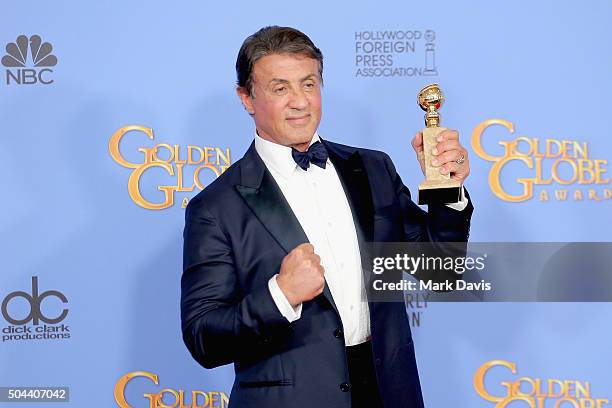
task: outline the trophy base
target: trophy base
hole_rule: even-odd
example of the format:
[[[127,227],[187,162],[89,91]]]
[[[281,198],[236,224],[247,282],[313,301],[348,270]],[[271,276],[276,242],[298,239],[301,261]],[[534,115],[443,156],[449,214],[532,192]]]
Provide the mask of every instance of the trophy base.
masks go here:
[[[460,182],[454,180],[450,180],[447,182],[424,182],[419,185],[418,196],[418,204],[421,205],[428,204],[426,205],[439,204],[451,204],[459,202],[461,197],[461,189],[462,187]]]

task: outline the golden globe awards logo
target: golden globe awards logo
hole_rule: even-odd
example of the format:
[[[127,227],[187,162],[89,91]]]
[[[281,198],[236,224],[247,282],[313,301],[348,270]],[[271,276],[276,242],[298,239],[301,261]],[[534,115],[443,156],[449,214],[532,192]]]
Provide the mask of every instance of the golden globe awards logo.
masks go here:
[[[187,193],[192,192],[197,188],[201,190],[205,188],[205,176],[218,178],[231,164],[230,149],[226,148],[189,145],[184,148],[176,144],[159,143],[150,147],[141,147],[137,149],[140,160],[134,162],[127,160],[120,150],[121,141],[128,133],[145,135],[150,140],[154,139],[153,129],[139,125],[128,125],[117,130],[109,140],[109,152],[115,162],[131,170],[128,180],[128,192],[130,197],[136,204],[145,209],[158,210],[165,209],[174,205],[176,192]],[[171,178],[173,184],[165,185],[158,185],[157,189],[162,195],[154,198],[146,198],[142,191],[141,181],[150,173],[157,171],[163,172]],[[187,205],[188,198],[184,196],[181,205],[184,209]]]
[[[563,408],[567,407],[584,408],[603,408],[609,406],[609,399],[592,397],[591,386],[589,382],[574,380],[548,379],[533,378],[524,376],[514,380],[503,381],[499,382],[504,390],[502,395],[494,395],[485,385],[485,378],[490,370],[495,367],[503,367],[509,370],[511,374],[517,374],[517,367],[515,363],[502,360],[492,360],[482,365],[475,374],[473,381],[473,385],[478,395],[487,401],[495,403],[494,408],[515,407],[540,408]],[[524,402],[520,403],[513,404],[513,402]]]
[[[501,119],[490,119],[482,122],[472,131],[471,144],[474,152],[483,159],[493,163],[488,179],[491,190],[500,199],[510,202],[520,202],[532,199],[536,193],[540,201],[590,200],[597,201],[612,199],[612,190],[604,187],[610,184],[610,178],[606,176],[608,163],[605,159],[592,158],[587,143],[583,141],[554,139],[550,138],[544,139],[524,136],[520,136],[510,140],[503,140],[498,142],[503,148],[503,155],[496,156],[486,151],[483,145],[483,139],[490,126],[502,125],[510,135],[515,132],[513,122]],[[527,172],[531,176],[516,178],[513,186],[502,180],[502,173],[507,167]]]
[[[57,57],[52,54],[53,46],[48,42],[42,42],[40,35],[33,35],[28,38],[26,35],[19,35],[15,42],[8,43],[6,47],[6,55],[2,56],[1,63],[6,68],[6,84],[29,85],[39,84],[48,85],[54,82],[51,76],[53,70],[47,67],[54,67],[57,63]],[[30,60],[32,68],[25,68]]]
[[[229,402],[229,398],[224,392],[210,391],[206,392],[198,390],[191,391],[187,396],[185,390],[177,390],[170,388],[165,388],[159,391],[149,392],[143,393],[143,398],[149,402],[132,405],[126,399],[126,388],[129,382],[135,378],[143,378],[147,379],[156,385],[160,385],[158,375],[144,371],[135,371],[127,374],[120,378],[116,384],[114,390],[114,398],[119,408],[138,408],[142,407],[153,408],[226,408]]]

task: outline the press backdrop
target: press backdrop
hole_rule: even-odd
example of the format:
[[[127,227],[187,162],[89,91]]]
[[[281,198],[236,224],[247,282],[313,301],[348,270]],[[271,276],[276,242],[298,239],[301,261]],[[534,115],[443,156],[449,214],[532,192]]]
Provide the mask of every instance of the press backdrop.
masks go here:
[[[438,82],[447,98],[441,110],[443,125],[460,130],[462,143],[469,149],[472,172],[466,183],[475,207],[470,240],[481,242],[528,241],[611,241],[610,160],[612,145],[610,5],[609,1],[334,2],[314,0],[306,3],[269,2],[60,1],[4,2],[0,16],[0,42],[5,49],[0,70],[0,223],[1,247],[0,299],[4,300],[0,344],[0,386],[68,387],[70,407],[148,407],[159,403],[177,407],[176,396],[184,392],[183,404],[191,407],[193,390],[202,406],[225,406],[234,376],[231,365],[207,371],[193,360],[181,341],[179,306],[184,208],[187,201],[245,153],[253,138],[253,124],[235,95],[235,57],[244,38],[265,25],[289,25],[306,32],[324,53],[323,117],[319,132],[326,139],[388,152],[413,193],[422,177],[409,142],[416,131],[423,127],[423,113],[415,102],[418,90],[427,83]],[[545,406],[586,407],[612,399],[610,303],[539,303],[433,304],[420,297],[407,305],[427,407],[456,407],[531,406],[531,397],[511,402],[520,392],[546,398]],[[473,384],[487,368],[482,387]],[[30,403],[34,406],[63,406],[56,403]]]

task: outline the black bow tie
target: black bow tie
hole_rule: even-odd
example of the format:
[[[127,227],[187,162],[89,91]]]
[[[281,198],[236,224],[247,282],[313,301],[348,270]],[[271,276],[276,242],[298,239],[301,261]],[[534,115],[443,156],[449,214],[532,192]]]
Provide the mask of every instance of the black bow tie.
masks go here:
[[[304,170],[308,170],[310,163],[314,164],[324,169],[326,166],[326,162],[328,157],[328,153],[324,145],[319,141],[315,141],[305,152],[301,152],[293,148],[292,149],[292,154],[294,161]]]

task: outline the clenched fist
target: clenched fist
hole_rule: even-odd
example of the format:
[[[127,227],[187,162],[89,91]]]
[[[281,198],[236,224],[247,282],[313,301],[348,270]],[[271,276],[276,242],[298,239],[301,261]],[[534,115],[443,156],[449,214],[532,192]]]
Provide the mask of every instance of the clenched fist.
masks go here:
[[[314,251],[313,245],[309,243],[304,243],[293,249],[282,261],[280,271],[277,277],[277,284],[291,305],[295,307],[301,303],[312,299],[322,292],[325,284],[324,275],[324,269],[321,265],[321,258]]]

